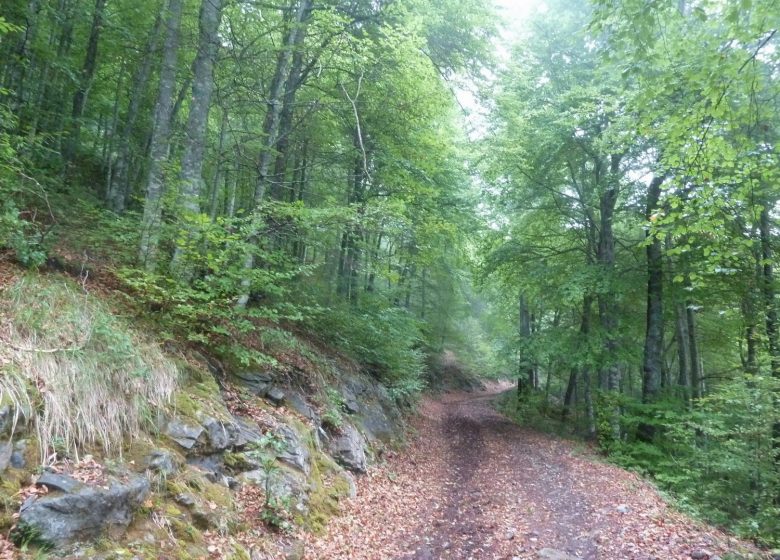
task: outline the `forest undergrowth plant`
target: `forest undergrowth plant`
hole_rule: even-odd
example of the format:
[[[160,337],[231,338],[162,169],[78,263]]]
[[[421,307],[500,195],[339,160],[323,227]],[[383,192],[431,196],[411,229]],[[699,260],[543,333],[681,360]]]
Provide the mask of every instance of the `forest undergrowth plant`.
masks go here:
[[[343,426],[344,420],[344,399],[341,393],[333,387],[327,387],[325,392],[326,396],[325,410],[323,412],[322,417],[323,423],[332,428],[338,430]]]
[[[272,432],[267,432],[257,442],[253,443],[247,455],[259,461],[263,474],[264,503],[259,515],[262,521],[272,528],[286,532],[292,529],[291,497],[280,494],[276,483],[281,471],[278,461],[279,456],[287,450],[288,444],[283,438]]]
[[[419,321],[404,309],[374,302],[371,306],[363,310],[353,309],[345,306],[323,316],[317,324],[317,330],[330,341],[340,347],[364,365],[383,383],[387,386],[391,396],[400,401],[419,394],[424,389],[425,355]]]
[[[108,454],[121,453],[122,442],[154,427],[156,414],[169,404],[178,383],[178,370],[159,348],[135,334],[103,305],[68,281],[29,274],[4,291],[0,300],[3,315],[9,319],[1,342],[22,377],[26,394],[21,394],[22,383],[16,382],[15,392],[17,401],[29,400],[35,405],[36,413],[32,419],[38,435],[42,462],[52,461],[60,453],[77,454],[86,447],[99,446]]]

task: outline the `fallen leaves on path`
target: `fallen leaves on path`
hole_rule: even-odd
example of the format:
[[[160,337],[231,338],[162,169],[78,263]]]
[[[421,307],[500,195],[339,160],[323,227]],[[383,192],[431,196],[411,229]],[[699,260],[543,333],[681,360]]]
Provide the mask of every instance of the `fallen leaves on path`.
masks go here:
[[[762,558],[759,550],[672,510],[649,483],[634,474],[602,462],[576,444],[522,428],[497,413],[490,404],[490,395],[451,394],[439,400],[425,399],[415,426],[417,431],[405,452],[388,456],[387,461],[358,480],[358,496],[348,506],[344,516],[333,521],[323,537],[306,536],[308,560],[518,560],[544,558],[623,560],[685,560],[693,557],[710,558],[737,553],[739,558]]]
[[[17,558],[17,553],[15,548],[11,542],[6,539],[3,535],[0,535],[0,560],[13,560]]]

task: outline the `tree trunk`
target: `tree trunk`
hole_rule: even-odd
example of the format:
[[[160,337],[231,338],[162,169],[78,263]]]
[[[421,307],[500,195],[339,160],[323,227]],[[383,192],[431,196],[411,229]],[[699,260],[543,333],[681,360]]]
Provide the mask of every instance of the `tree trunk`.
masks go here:
[[[298,0],[294,19],[290,23],[290,27],[284,42],[284,46],[277,59],[277,63],[268,98],[268,109],[264,123],[263,130],[265,141],[258,160],[258,175],[255,187],[253,201],[255,210],[261,205],[265,197],[268,184],[270,168],[278,138],[281,113],[283,105],[283,95],[285,83],[289,79],[291,63],[295,47],[299,44],[299,34],[305,33],[305,23],[309,18],[312,10],[313,0]],[[254,266],[254,253],[249,251],[244,260],[244,277],[241,281],[240,294],[237,303],[238,308],[244,308],[248,302],[250,294],[251,282],[249,275]],[[249,244],[256,244],[259,226],[255,224],[249,238]]]
[[[279,129],[276,147],[276,157],[274,169],[274,178],[272,186],[272,197],[277,200],[283,200],[286,180],[287,165],[289,156],[290,138],[293,128],[294,106],[296,95],[301,83],[301,75],[303,63],[303,52],[302,47],[305,37],[305,32],[300,32],[296,36],[293,52],[291,68],[285,84],[281,113],[279,119]]]
[[[102,160],[104,168],[106,172],[105,194],[107,195],[108,189],[110,188],[115,160],[114,155],[114,148],[116,141],[116,136],[119,120],[120,93],[124,82],[126,67],[125,61],[122,63],[115,93],[110,126],[107,128],[103,145]]]
[[[41,0],[29,0],[25,15],[25,24],[18,42],[14,49],[13,60],[7,67],[8,74],[4,82],[13,96],[11,104],[11,111],[19,117],[19,131],[23,131],[23,110],[28,105],[27,101],[26,82],[28,68],[33,67],[34,62],[32,48],[35,42],[39,26],[39,13],[41,9]]]
[[[181,186],[178,219],[183,222],[184,232],[176,236],[176,245],[171,265],[174,275],[180,280],[191,280],[192,269],[183,262],[186,251],[195,242],[196,226],[193,218],[201,213],[200,198],[204,190],[204,183],[202,175],[208,119],[214,83],[214,68],[219,42],[218,32],[222,14],[222,0],[202,0],[199,16],[199,38],[198,49],[193,68],[192,94],[186,130],[185,143],[181,166]]]
[[[696,333],[695,308],[692,304],[686,304],[686,316],[688,336],[688,344],[690,363],[690,380],[693,398],[697,399],[703,397],[702,374],[702,370],[698,343]]]
[[[223,111],[221,116],[220,129],[217,150],[217,156],[212,187],[210,191],[209,202],[209,218],[212,223],[215,222],[218,214],[218,206],[220,187],[224,182],[226,185],[225,159],[225,143],[227,134],[228,118],[228,109],[223,107]]]
[[[771,238],[771,225],[768,204],[765,204],[760,216],[760,229],[762,260],[762,290],[766,307],[765,316],[767,344],[770,360],[770,370],[773,377],[780,378],[780,341],[778,337],[778,314],[774,284],[772,239]]]
[[[531,316],[525,294],[521,293],[519,297],[519,313],[518,318],[519,322],[518,326],[520,341],[519,371],[518,373],[519,377],[525,378],[525,382],[529,391],[535,388],[535,375],[533,359],[531,355],[532,350],[531,345],[532,340],[531,321]]]
[[[152,271],[156,268],[161,224],[164,183],[163,173],[169,150],[173,96],[176,83],[176,67],[182,9],[182,0],[170,0],[166,20],[166,34],[163,49],[163,60],[159,82],[159,89],[154,114],[154,118],[150,149],[150,163],[146,183],[146,193],[141,231],[140,260],[148,271]]]
[[[579,333],[579,343],[585,345],[590,332],[592,298],[589,294],[583,298],[583,303],[580,328]],[[564,398],[563,419],[568,417],[573,406],[577,389],[577,378],[578,368],[574,366],[571,370]],[[586,393],[589,397],[589,388],[586,388]],[[590,405],[592,408],[592,401]]]
[[[648,231],[647,235],[651,237],[646,249],[647,259],[647,291],[646,334],[644,348],[642,397],[644,402],[649,402],[656,399],[660,393],[663,363],[663,340],[664,336],[663,303],[663,263],[661,241],[657,236]],[[646,217],[649,222],[657,208],[661,193],[662,177],[654,177],[649,186],[647,197]]]
[[[615,260],[613,224],[614,213],[618,195],[618,172],[621,158],[617,155],[612,155],[610,159],[610,172],[607,185],[600,197],[600,230],[598,251],[599,263],[609,286],[611,284]],[[615,392],[620,390],[620,369],[616,358],[618,347],[617,337],[618,331],[617,310],[613,293],[599,293],[599,308],[601,323],[605,335],[604,354],[607,363],[602,366],[607,390]]]
[[[743,320],[745,324],[744,332],[745,340],[745,352],[742,357],[743,367],[746,373],[753,375],[758,374],[758,322],[757,318],[758,314],[754,300],[753,293],[749,292],[743,297],[742,306],[742,310]],[[759,281],[761,281],[763,268],[759,266],[756,276]],[[739,353],[743,354],[741,348]]]
[[[92,23],[83,65],[79,79],[78,87],[73,97],[72,104],[70,133],[63,156],[66,167],[71,166],[80,146],[80,136],[82,120],[86,104],[87,96],[92,83],[97,65],[98,45],[103,23],[103,14],[107,0],[95,0]]]
[[[123,213],[126,208],[127,200],[130,193],[129,171],[132,152],[132,140],[144,95],[146,91],[152,69],[154,56],[158,49],[162,34],[163,21],[162,17],[158,16],[149,37],[145,51],[139,66],[133,76],[127,113],[118,141],[119,151],[116,161],[115,171],[106,194],[106,203],[109,209],[117,213]]]
[[[689,365],[690,363],[689,340],[686,306],[683,302],[676,305],[675,313],[676,315],[676,328],[675,335],[677,343],[678,359],[678,385],[682,388],[684,399],[689,400],[691,394],[690,369]]]
[[[621,369],[617,358],[618,352],[618,311],[614,294],[612,289],[615,259],[613,221],[619,190],[619,179],[618,174],[621,157],[613,154],[610,158],[610,168],[606,185],[600,196],[600,224],[598,254],[598,259],[602,274],[609,290],[599,292],[598,301],[600,321],[604,336],[603,351],[600,377],[609,393],[619,393],[621,385]],[[621,410],[617,405],[602,412],[608,415],[611,433],[609,438],[617,441],[620,437],[620,418]]]

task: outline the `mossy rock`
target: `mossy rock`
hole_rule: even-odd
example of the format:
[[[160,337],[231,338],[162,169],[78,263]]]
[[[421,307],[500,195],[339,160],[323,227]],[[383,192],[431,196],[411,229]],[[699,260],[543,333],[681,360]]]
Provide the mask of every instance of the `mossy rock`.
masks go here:
[[[185,519],[174,518],[169,520],[171,525],[171,529],[175,537],[184,541],[196,544],[203,544],[203,538],[200,530],[187,520]]]
[[[249,457],[246,452],[227,452],[223,454],[223,461],[226,468],[233,473],[241,473],[259,468],[258,462]]]
[[[176,415],[183,418],[198,419],[205,415],[213,417],[221,421],[230,421],[231,416],[222,398],[222,392],[214,377],[210,372],[195,367],[179,360],[177,363],[183,373],[183,377],[180,388],[174,397],[173,409]]]
[[[350,496],[350,485],[342,469],[327,455],[317,452],[314,457],[312,472],[310,479],[312,490],[309,496],[308,511],[306,515],[295,520],[312,533],[319,534],[323,532],[329,520],[341,512],[341,501]]]

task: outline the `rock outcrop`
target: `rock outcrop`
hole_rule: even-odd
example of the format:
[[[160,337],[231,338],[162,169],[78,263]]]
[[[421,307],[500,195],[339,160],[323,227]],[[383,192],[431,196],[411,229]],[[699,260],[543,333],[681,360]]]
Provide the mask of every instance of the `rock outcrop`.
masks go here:
[[[30,497],[23,504],[19,513],[19,531],[26,531],[37,540],[56,546],[97,538],[106,533],[122,532],[129,525],[137,508],[143,503],[150,491],[150,483],[145,476],[127,475],[127,480],[112,479],[101,485],[84,484],[68,476],[45,473],[38,481],[39,485],[47,486],[51,491],[48,495]]]
[[[359,432],[355,426],[346,423],[341,429],[340,433],[333,433],[329,438],[327,444],[327,449],[337,462],[346,468],[354,472],[361,473],[365,473],[367,468],[366,447],[366,441],[363,435]]]

